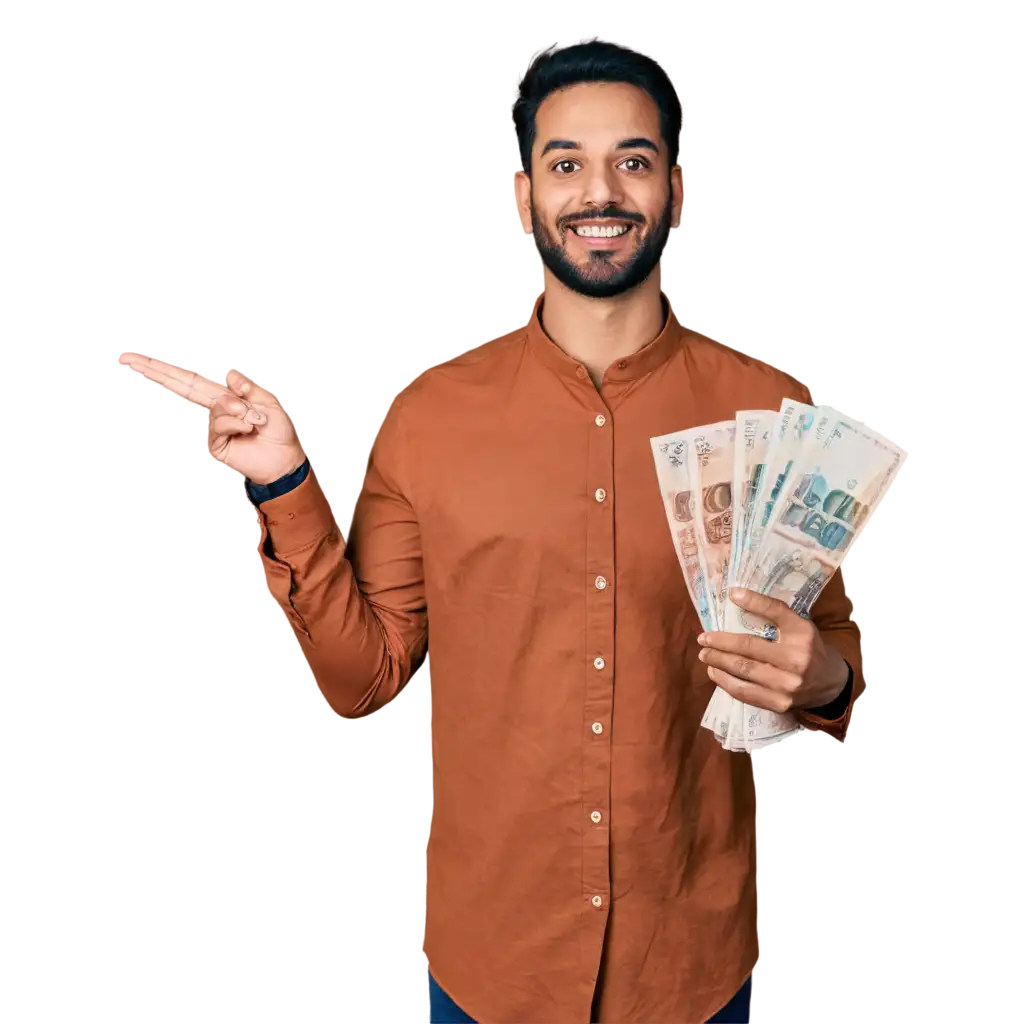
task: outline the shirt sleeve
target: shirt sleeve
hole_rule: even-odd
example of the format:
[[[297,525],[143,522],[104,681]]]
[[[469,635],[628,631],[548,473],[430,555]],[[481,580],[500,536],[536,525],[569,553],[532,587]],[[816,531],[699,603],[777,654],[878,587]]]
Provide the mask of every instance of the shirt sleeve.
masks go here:
[[[844,691],[832,702],[824,708],[803,708],[795,714],[801,723],[817,731],[841,741],[846,739],[850,726],[850,718],[861,672],[860,643],[851,616],[846,587],[846,572],[841,568],[829,581],[811,608],[811,619],[826,644],[837,649],[843,656],[850,671]]]
[[[392,404],[373,444],[347,542],[341,533],[311,465],[298,482],[284,477],[265,486],[281,492],[256,504],[261,530],[259,550],[269,589],[289,621],[321,692],[334,711],[345,718],[362,717],[384,706],[398,695],[425,659],[427,651],[427,619],[419,525],[410,498],[407,471],[408,457],[401,394]]]

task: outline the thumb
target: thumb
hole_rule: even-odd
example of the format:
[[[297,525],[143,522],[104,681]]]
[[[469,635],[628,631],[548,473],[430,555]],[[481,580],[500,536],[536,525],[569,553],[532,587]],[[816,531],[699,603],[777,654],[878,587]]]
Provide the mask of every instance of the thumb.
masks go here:
[[[254,404],[262,404],[266,406],[279,405],[277,398],[271,393],[254,382],[236,369],[232,369],[227,373],[226,382],[228,388],[236,395]]]

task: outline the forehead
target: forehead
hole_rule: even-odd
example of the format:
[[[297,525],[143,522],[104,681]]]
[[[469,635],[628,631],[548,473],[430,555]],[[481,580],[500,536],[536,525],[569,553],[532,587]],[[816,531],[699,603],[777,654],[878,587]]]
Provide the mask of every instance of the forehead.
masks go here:
[[[550,138],[573,139],[585,147],[613,145],[621,138],[644,135],[660,143],[659,111],[656,104],[646,91],[630,83],[578,83],[548,94],[537,108],[535,144],[542,148]]]

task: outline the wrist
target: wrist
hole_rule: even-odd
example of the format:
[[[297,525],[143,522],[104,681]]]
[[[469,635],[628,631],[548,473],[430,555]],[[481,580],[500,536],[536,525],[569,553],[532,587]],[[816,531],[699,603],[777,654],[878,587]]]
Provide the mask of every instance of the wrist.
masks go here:
[[[828,656],[827,662],[823,672],[827,682],[827,688],[821,698],[817,698],[816,703],[801,706],[800,710],[804,710],[817,713],[823,709],[830,709],[846,691],[850,676],[850,667],[843,656],[835,649],[827,646]]]
[[[307,457],[303,452],[299,452],[296,456],[284,463],[281,469],[262,474],[258,477],[250,477],[246,478],[252,483],[261,486],[267,486],[293,474],[306,462]]]

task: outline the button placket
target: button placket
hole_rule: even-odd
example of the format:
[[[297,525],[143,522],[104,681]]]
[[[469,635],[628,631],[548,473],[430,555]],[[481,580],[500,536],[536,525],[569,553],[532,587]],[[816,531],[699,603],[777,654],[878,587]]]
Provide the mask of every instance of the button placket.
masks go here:
[[[592,733],[593,742],[584,745],[581,799],[584,814],[589,815],[591,825],[582,834],[582,880],[584,891],[594,908],[602,908],[610,898],[610,830],[601,808],[609,807],[611,784],[611,720],[614,684],[614,590],[615,572],[613,455],[614,439],[612,416],[599,408],[589,413],[586,476],[588,499],[585,515],[587,592],[584,656],[589,664],[586,672],[583,715]],[[595,955],[600,955],[599,935],[592,937]]]

